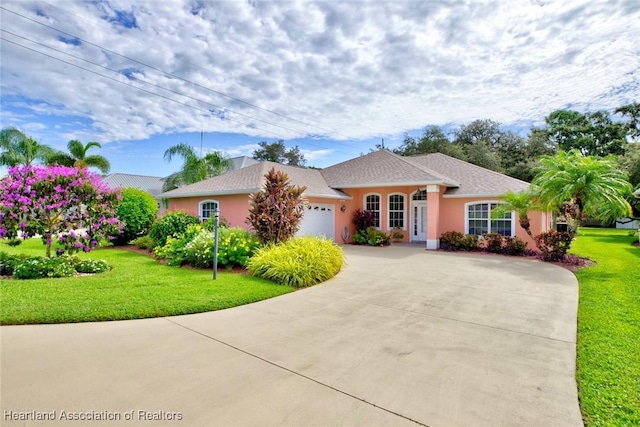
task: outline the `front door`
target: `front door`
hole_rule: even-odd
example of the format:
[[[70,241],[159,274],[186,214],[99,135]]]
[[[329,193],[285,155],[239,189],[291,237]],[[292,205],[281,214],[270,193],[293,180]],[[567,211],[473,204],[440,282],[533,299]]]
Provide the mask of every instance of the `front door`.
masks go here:
[[[411,221],[411,241],[418,242],[422,242],[426,241],[427,237],[426,228],[427,230],[427,205],[426,201],[413,201],[411,207],[411,212],[412,216]]]

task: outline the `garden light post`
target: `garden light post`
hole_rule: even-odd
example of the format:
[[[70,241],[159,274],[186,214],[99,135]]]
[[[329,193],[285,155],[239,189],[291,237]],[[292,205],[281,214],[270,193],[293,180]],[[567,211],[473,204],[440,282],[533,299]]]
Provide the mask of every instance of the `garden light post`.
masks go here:
[[[214,213],[214,241],[213,264],[213,280],[217,280],[217,275],[218,253],[218,237],[219,221],[219,217],[220,211],[216,208],[213,213]]]

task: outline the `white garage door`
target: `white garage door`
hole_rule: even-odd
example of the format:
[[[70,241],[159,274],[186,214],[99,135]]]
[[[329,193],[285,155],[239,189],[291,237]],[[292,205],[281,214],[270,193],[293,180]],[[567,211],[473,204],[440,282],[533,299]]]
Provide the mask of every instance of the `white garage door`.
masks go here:
[[[335,239],[335,221],[335,205],[329,204],[310,203],[306,208],[301,224],[300,229],[297,234],[298,236],[305,235],[323,235],[331,239]]]

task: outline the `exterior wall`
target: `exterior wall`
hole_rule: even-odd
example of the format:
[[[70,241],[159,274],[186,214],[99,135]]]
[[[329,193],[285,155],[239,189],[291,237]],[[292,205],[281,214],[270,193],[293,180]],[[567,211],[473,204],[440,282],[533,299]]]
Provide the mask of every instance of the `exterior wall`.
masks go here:
[[[219,203],[220,215],[228,222],[229,226],[236,227],[249,228],[245,222],[248,212],[249,203],[247,194],[234,195],[212,196],[206,197],[202,196],[194,197],[169,199],[168,211],[182,210],[193,215],[199,216],[199,202],[206,200],[214,200]]]

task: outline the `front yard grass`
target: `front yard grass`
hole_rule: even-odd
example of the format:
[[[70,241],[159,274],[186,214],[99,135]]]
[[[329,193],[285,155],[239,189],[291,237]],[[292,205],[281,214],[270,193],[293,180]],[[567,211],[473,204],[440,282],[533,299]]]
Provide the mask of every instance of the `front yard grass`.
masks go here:
[[[64,323],[132,319],[189,314],[224,309],[263,300],[293,291],[293,287],[278,285],[270,281],[247,275],[220,271],[215,282],[211,271],[168,267],[145,255],[120,249],[97,249],[89,254],[80,254],[81,258],[104,259],[112,267],[111,271],[90,276],[78,276],[67,278],[27,280],[0,280],[0,325],[17,324]],[[44,256],[44,247],[40,239],[32,239],[13,249],[0,240],[0,251]]]
[[[585,426],[640,426],[640,248],[632,246],[632,241],[637,241],[638,237],[630,237],[627,230],[581,228],[577,238],[572,245],[572,253],[591,258],[597,265],[576,272],[580,287],[578,317],[577,376],[580,404]]]

